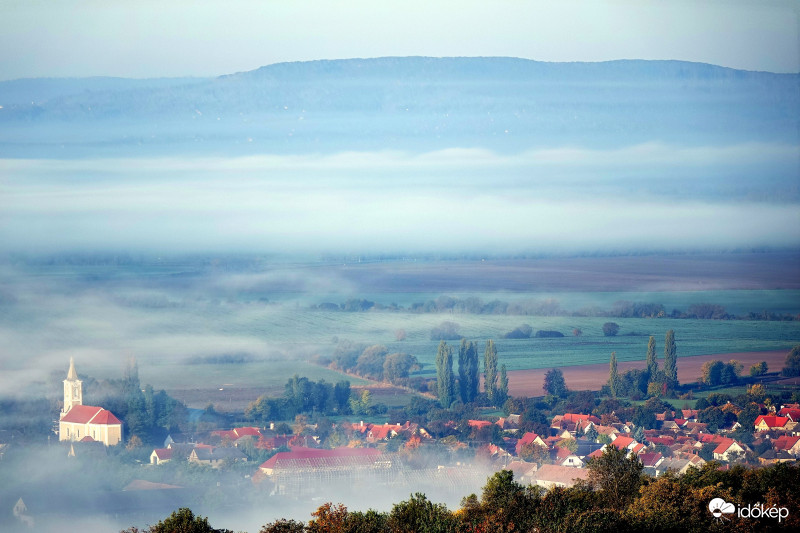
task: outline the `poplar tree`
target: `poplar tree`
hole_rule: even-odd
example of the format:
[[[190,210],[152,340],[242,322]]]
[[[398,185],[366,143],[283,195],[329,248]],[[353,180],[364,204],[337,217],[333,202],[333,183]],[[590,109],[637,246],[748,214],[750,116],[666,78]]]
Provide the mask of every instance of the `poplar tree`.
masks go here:
[[[649,380],[651,381],[655,378],[658,371],[658,364],[656,356],[656,342],[654,336],[650,336],[649,339],[647,351],[647,370],[649,374]]]
[[[500,368],[499,378],[499,382],[496,388],[495,393],[495,405],[499,407],[503,406],[508,398],[508,379],[506,370],[506,366],[503,364]]]
[[[666,334],[665,338],[664,359],[664,372],[667,379],[670,384],[677,384],[677,361],[675,339],[674,334],[674,330],[669,330]]]
[[[473,342],[462,339],[459,351],[458,369],[459,373],[459,390],[462,402],[466,404],[475,400],[478,394],[479,382],[478,374],[479,368],[477,350],[477,345]]]
[[[497,365],[498,361],[497,356],[497,351],[495,346],[493,340],[487,340],[484,358],[484,388],[490,402],[493,402],[497,383]]]
[[[619,378],[617,366],[616,352],[612,351],[610,359],[610,366],[609,379],[608,383],[612,396],[615,397],[618,395],[619,382]]]
[[[437,377],[437,388],[440,405],[444,408],[449,408],[455,399],[454,390],[454,378],[452,366],[453,360],[451,347],[447,345],[445,341],[440,341],[436,357]]]

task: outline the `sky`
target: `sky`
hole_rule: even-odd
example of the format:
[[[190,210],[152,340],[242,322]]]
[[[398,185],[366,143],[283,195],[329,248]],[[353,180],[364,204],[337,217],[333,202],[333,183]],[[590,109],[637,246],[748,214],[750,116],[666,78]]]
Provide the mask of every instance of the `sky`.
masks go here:
[[[765,144],[756,136],[745,145],[681,147],[644,138],[640,144],[600,152],[576,145],[531,148],[510,158],[469,145],[423,154],[384,151],[294,156],[276,153],[253,158],[196,158],[37,160],[0,159],[0,250],[51,251],[118,247],[169,251],[406,252],[448,252],[490,250],[495,253],[747,248],[764,246],[795,247],[800,243],[799,152],[792,142]],[[613,0],[606,2],[473,2],[237,1],[79,1],[5,0],[0,17],[0,78],[95,76],[151,77],[220,75],[285,61],[388,56],[509,56],[548,61],[597,61],[619,59],[679,59],[753,70],[800,72],[799,2]]]
[[[711,63],[734,68],[780,72],[800,72],[800,8],[794,0],[746,1],[733,0],[669,1],[648,0],[570,1],[565,2],[500,0],[491,2],[468,0],[450,1],[284,1],[244,0],[225,1],[81,0],[54,2],[47,0],[4,0],[0,13],[0,78],[109,76],[134,77],[210,76],[250,70],[276,62],[384,56],[509,56],[546,61],[599,61],[619,59],[674,59]]]

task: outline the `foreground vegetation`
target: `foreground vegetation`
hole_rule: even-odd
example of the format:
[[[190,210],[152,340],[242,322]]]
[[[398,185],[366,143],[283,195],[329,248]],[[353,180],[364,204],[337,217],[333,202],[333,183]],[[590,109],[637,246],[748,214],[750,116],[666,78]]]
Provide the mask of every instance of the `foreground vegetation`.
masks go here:
[[[317,509],[307,523],[290,519],[281,519],[265,524],[258,533],[375,533],[387,531],[401,533],[426,532],[501,532],[524,531],[556,532],[641,531],[661,532],[674,531],[796,531],[800,524],[800,486],[796,483],[800,475],[800,466],[777,464],[766,468],[752,469],[736,466],[728,470],[721,470],[718,463],[712,462],[681,475],[668,473],[655,479],[642,475],[642,466],[637,457],[630,458],[614,447],[608,447],[602,456],[589,462],[589,479],[568,488],[555,488],[545,491],[535,486],[524,486],[514,480],[512,472],[504,469],[489,478],[480,496],[473,494],[463,498],[459,510],[451,511],[444,505],[430,501],[421,493],[412,494],[407,500],[394,504],[389,512],[348,510],[344,505],[325,503]],[[198,533],[225,532],[230,530],[212,528],[205,518],[195,517],[189,509],[180,509],[164,520],[145,530],[130,528],[122,533],[155,533],[180,532]],[[739,509],[756,504],[769,508],[788,509],[788,516],[749,518],[736,516],[717,518],[709,508],[709,502],[719,497]]]

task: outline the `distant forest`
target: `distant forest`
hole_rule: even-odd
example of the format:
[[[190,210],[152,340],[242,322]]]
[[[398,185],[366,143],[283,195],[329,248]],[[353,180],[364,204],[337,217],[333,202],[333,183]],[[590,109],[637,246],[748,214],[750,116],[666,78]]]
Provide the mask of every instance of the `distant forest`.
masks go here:
[[[667,310],[661,303],[618,301],[608,310],[597,307],[587,307],[574,311],[564,310],[556,299],[534,300],[529,299],[515,302],[508,302],[495,299],[488,302],[473,296],[461,299],[443,295],[434,300],[412,303],[408,308],[395,304],[384,305],[370,300],[353,298],[342,303],[324,302],[310,308],[328,311],[359,312],[374,311],[406,311],[416,313],[446,313],[469,314],[554,316],[630,318],[662,318],[687,319],[795,321],[800,319],[800,314],[766,312],[750,312],[745,315],[729,314],[723,306],[711,303],[692,304],[684,311],[677,309]]]

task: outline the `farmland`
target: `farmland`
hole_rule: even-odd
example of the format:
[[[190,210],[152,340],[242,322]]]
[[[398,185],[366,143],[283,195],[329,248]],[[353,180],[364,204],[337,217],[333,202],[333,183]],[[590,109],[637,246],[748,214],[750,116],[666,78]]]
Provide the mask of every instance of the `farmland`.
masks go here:
[[[385,262],[352,264],[312,263],[207,262],[135,263],[128,265],[35,265],[25,269],[8,267],[0,279],[0,331],[9,360],[2,378],[9,391],[44,385],[44,376],[53,371],[51,385],[60,383],[69,356],[75,357],[81,372],[99,379],[120,377],[126,360],[136,357],[142,381],[167,390],[194,405],[243,403],[264,392],[279,393],[288,377],[297,374],[334,383],[345,376],[311,361],[331,355],[340,341],[384,345],[390,350],[413,354],[424,365],[418,375],[433,377],[437,340],[431,340],[430,330],[446,320],[458,324],[458,334],[480,343],[491,338],[497,343],[500,360],[511,372],[606,363],[613,350],[620,362],[644,360],[649,335],[655,335],[661,353],[665,331],[675,329],[679,358],[698,355],[787,350],[800,342],[800,321],[726,320],[576,316],[582,308],[610,309],[616,301],[653,302],[684,311],[692,303],[714,303],[734,314],[769,312],[794,315],[800,311],[796,254],[723,255],[712,259],[687,256],[507,261]],[[558,303],[558,316],[409,311],[412,304],[444,296],[492,301]],[[344,303],[349,298],[366,298],[391,309],[351,312],[317,309],[322,302]],[[560,338],[503,339],[504,334],[525,323],[535,330],[554,330],[566,335]],[[596,271],[571,290],[565,290],[558,272],[590,272],[593,264]],[[604,337],[601,326],[610,319],[621,326],[618,336]],[[624,290],[623,277],[606,275],[613,270],[628,273],[629,290]],[[715,264],[720,277],[701,270]],[[366,382],[349,377],[355,387]],[[406,338],[398,342],[397,331],[402,330]],[[484,276],[465,277],[469,270]],[[650,269],[646,276],[637,270]]]

